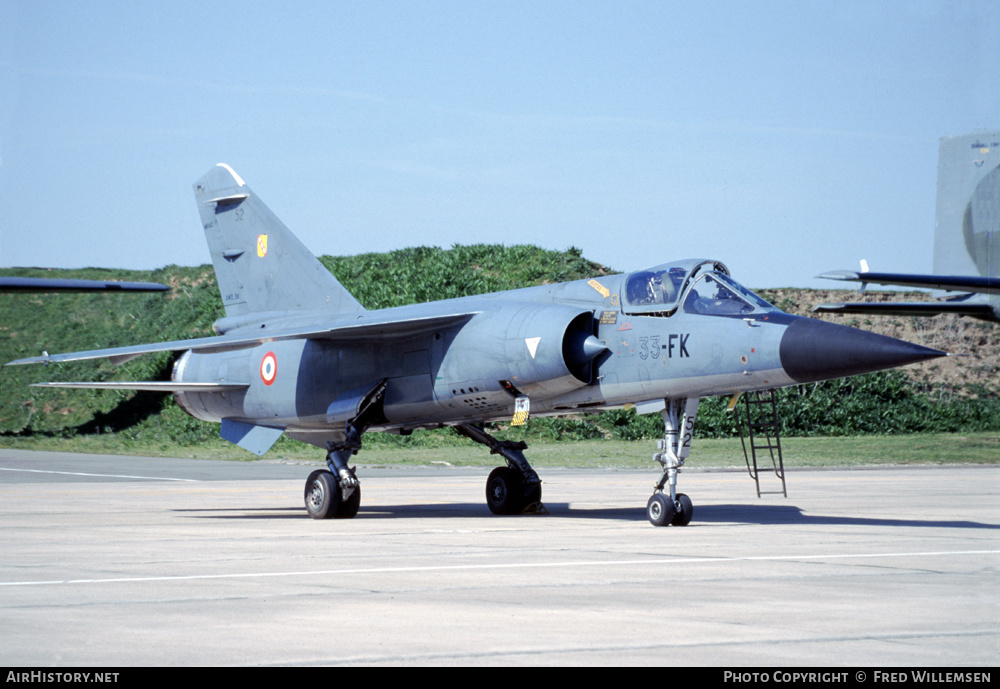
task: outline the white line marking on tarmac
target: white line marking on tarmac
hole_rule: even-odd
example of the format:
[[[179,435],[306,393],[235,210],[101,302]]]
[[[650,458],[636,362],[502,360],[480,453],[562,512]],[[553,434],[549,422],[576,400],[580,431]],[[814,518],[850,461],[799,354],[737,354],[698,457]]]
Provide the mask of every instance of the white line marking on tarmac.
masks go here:
[[[62,471],[40,470],[0,467],[0,471],[24,472],[31,473],[52,474],[93,477],[118,478],[169,481],[186,482],[198,482],[198,479],[145,476],[106,474]]]
[[[968,550],[961,551],[906,552],[891,553],[851,553],[808,555],[787,555],[742,557],[662,558],[649,559],[572,561],[558,562],[478,564],[470,565],[445,565],[398,567],[380,567],[322,570],[306,570],[282,572],[238,573],[188,575],[129,577],[89,579],[0,582],[0,587],[73,584],[127,583],[158,581],[180,581],[310,576],[329,576],[363,574],[388,574],[414,572],[452,572],[485,570],[538,569],[650,565],[665,565],[676,566],[684,564],[709,563],[733,563],[763,561],[790,561],[807,560],[934,557],[964,555],[991,555],[1000,554],[1000,550]]]

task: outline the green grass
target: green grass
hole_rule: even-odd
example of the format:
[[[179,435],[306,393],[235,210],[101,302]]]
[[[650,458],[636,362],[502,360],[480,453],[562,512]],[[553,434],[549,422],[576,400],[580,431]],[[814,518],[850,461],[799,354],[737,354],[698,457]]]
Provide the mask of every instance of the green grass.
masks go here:
[[[959,382],[914,378],[898,370],[787,388],[777,392],[788,466],[963,462],[997,462],[1000,458],[1000,388],[996,374],[1000,327],[959,323],[966,343],[984,356],[981,361],[960,371]],[[0,446],[61,451],[252,460],[249,454],[219,439],[219,426],[191,419],[168,396],[142,392],[32,388],[31,383],[52,380],[168,380],[178,352],[141,356],[118,367],[103,359],[46,366],[0,367]],[[0,363],[47,352],[66,352],[211,335],[211,322],[224,314],[211,265],[192,267],[167,266],[156,271],[1,269],[0,274],[161,282],[172,286],[169,295],[0,295]],[[417,247],[386,253],[320,259],[367,308],[380,308],[607,274],[609,269],[584,259],[578,249],[556,252],[529,246],[475,245],[444,249]],[[566,466],[648,466],[663,425],[658,414],[639,416],[632,410],[613,410],[574,418],[533,418],[526,427],[490,426],[497,437],[527,440],[535,463]],[[496,464],[486,450],[445,430],[404,437],[367,435],[360,462],[382,464]],[[734,413],[726,412],[726,398],[704,399],[699,407],[693,466],[744,466]],[[267,456],[313,461],[323,456],[320,450],[283,438]],[[783,307],[800,309],[814,300],[807,291],[766,295]],[[950,342],[956,335],[943,319],[925,319],[920,328],[942,328],[939,339]]]
[[[925,434],[886,436],[787,438],[782,440],[785,467],[846,467],[902,465],[979,464],[1000,464],[1000,433],[976,433],[972,434]],[[254,461],[254,456],[221,440],[185,446],[156,442],[127,441],[117,435],[95,436],[73,438],[0,436],[0,447],[27,450]],[[554,442],[529,442],[528,459],[536,467],[593,468],[654,468],[655,442],[610,439]],[[357,464],[372,466],[494,466],[501,462],[483,447],[456,437],[456,442],[432,447],[411,447],[369,443],[355,459]],[[688,466],[693,468],[744,468],[745,462],[739,438],[695,440]],[[322,449],[286,440],[263,458],[322,462]]]

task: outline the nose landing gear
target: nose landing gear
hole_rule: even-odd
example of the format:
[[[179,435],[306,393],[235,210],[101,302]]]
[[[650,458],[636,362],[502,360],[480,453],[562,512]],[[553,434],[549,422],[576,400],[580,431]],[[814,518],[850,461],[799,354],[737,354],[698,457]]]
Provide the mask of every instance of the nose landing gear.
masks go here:
[[[666,406],[662,412],[666,436],[659,442],[659,452],[653,455],[653,459],[663,467],[663,473],[646,505],[647,518],[655,526],[687,526],[693,517],[693,504],[688,496],[676,491],[677,477],[689,453],[695,419],[700,398],[665,400]]]
[[[689,524],[693,516],[693,505],[687,494],[679,493],[676,500],[671,500],[669,496],[661,492],[652,494],[647,504],[647,517],[654,526],[664,526],[668,525],[679,526],[685,526]]]

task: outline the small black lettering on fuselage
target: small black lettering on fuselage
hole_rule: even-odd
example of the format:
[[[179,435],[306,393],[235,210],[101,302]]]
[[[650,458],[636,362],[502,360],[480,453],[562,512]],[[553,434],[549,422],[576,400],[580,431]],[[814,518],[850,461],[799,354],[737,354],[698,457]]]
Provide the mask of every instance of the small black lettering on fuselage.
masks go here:
[[[667,335],[667,344],[660,344],[661,336],[639,337],[639,357],[644,360],[648,358],[655,359],[661,357],[661,351],[666,353],[663,355],[668,358],[679,357],[688,357],[690,356],[686,346],[690,334],[673,334]]]
[[[662,346],[667,352],[667,357],[672,358],[675,354],[679,357],[690,357],[689,353],[686,347],[689,336],[689,334],[670,334],[668,337],[668,343]]]

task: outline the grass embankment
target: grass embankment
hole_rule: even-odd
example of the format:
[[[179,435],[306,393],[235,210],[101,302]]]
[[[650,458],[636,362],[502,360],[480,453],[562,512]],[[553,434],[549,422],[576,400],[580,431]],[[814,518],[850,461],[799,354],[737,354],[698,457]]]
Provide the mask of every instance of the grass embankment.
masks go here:
[[[1000,433],[974,433],[970,434],[927,434],[887,436],[784,438],[782,444],[785,467],[791,469],[802,467],[853,468],[865,466],[970,464],[1000,464]],[[190,446],[126,441],[113,434],[69,438],[0,436],[0,447],[27,450],[148,456],[162,456],[241,461],[258,461],[253,455],[222,440]],[[530,442],[527,454],[533,465],[539,467],[626,469],[635,468],[656,468],[651,458],[655,450],[654,442],[609,439],[553,442]],[[355,458],[357,464],[368,466],[494,466],[502,461],[471,441],[457,439],[454,443],[412,447],[370,443]],[[724,439],[699,439],[694,442],[688,467],[695,469],[746,468],[739,437]],[[268,453],[263,459],[321,463],[323,450],[300,443],[289,442]]]
[[[965,355],[884,372],[780,390],[777,396],[787,466],[977,462],[1000,462],[1000,326],[955,316],[928,318],[876,316],[853,319],[825,316],[829,320]],[[31,383],[53,380],[168,380],[178,353],[144,355],[117,367],[106,359],[47,366],[0,367],[0,447],[62,451],[250,460],[249,454],[220,440],[218,426],[191,419],[165,394],[138,392],[34,388]],[[37,276],[162,282],[172,286],[167,295],[82,294],[0,295],[0,363],[47,352],[66,352],[208,336],[223,310],[212,266],[168,266],[156,271],[3,269],[3,275]],[[475,245],[445,250],[425,247],[350,257],[321,257],[322,261],[367,308],[374,309],[604,275],[613,271],[583,258],[576,248],[560,253],[529,246]],[[540,465],[648,467],[663,426],[658,414],[638,417],[633,411],[614,410],[588,416],[560,419],[534,418],[521,430],[498,425],[490,428],[497,437],[527,440],[532,461]],[[499,461],[483,448],[444,430],[402,438],[367,435],[359,464],[492,465]],[[745,466],[734,414],[726,412],[726,399],[701,400],[691,466]],[[777,288],[760,294],[784,311],[805,316],[820,301],[899,299],[900,293],[834,293]],[[322,450],[283,438],[266,456],[318,462]]]

